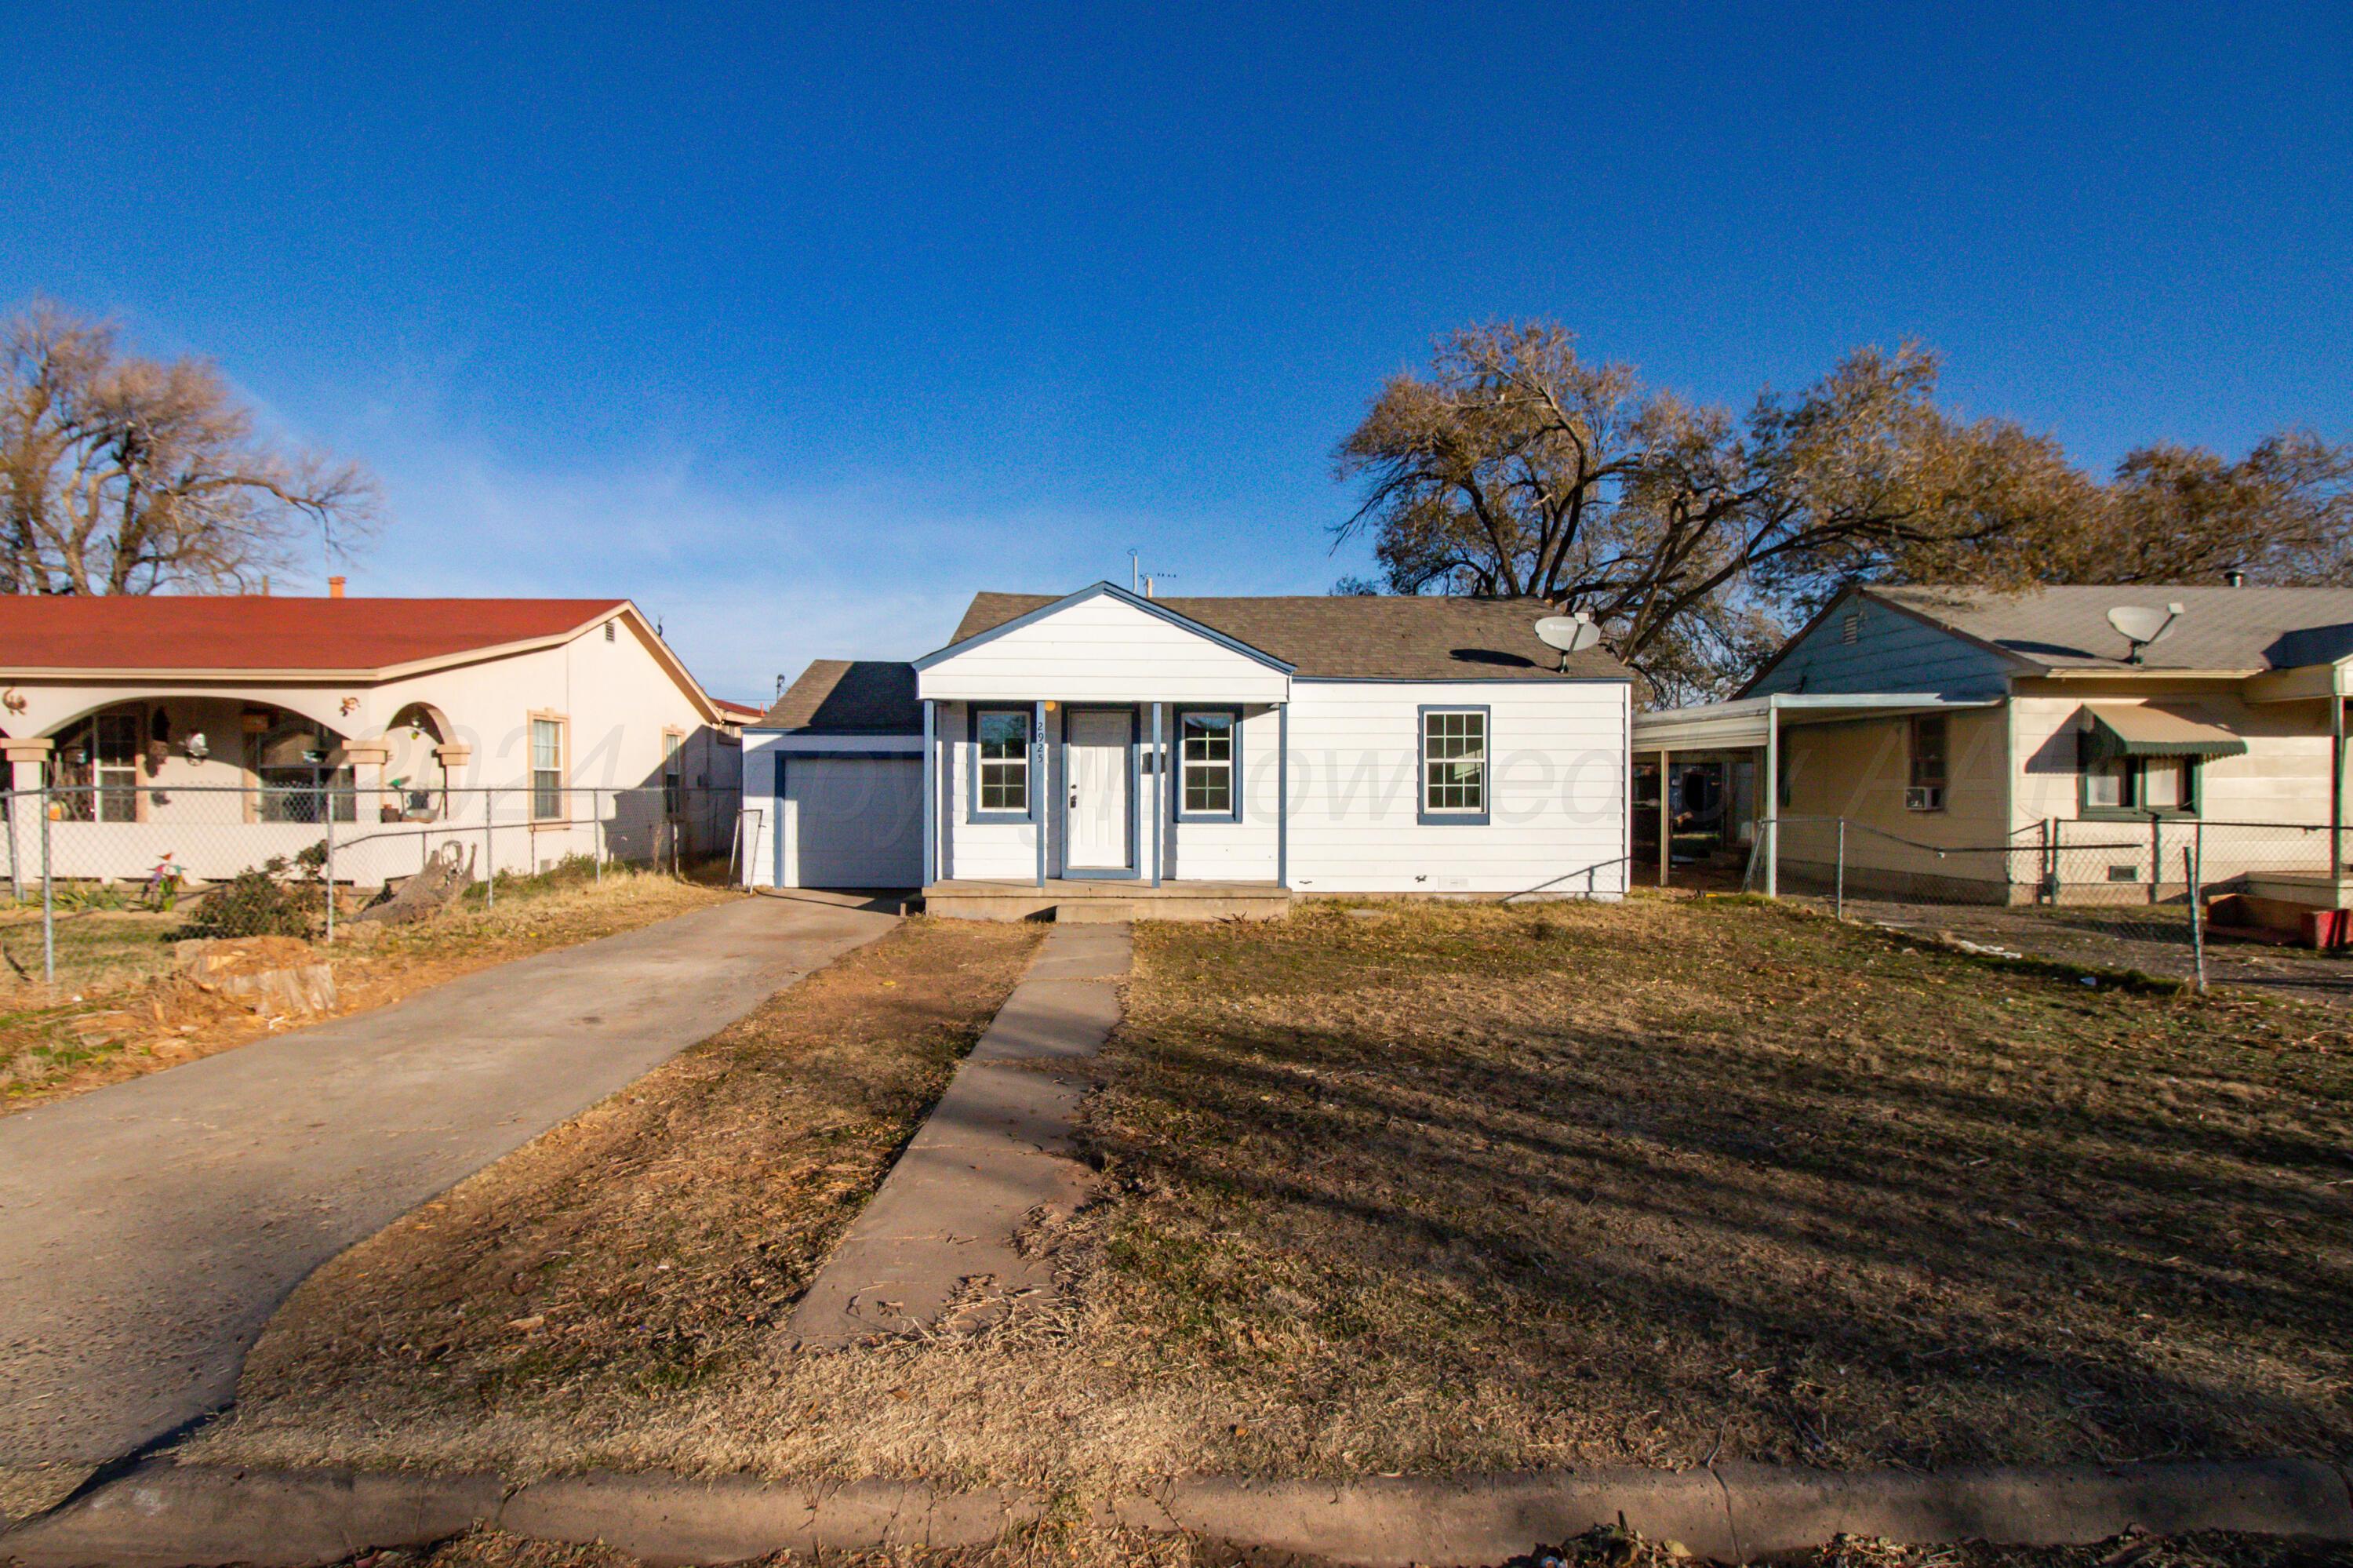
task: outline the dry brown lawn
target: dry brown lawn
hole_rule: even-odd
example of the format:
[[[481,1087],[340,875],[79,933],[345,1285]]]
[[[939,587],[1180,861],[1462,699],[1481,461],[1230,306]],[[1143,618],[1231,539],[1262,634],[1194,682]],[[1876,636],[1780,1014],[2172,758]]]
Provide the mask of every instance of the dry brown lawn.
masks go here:
[[[59,984],[41,986],[41,925],[37,912],[0,916],[0,955],[8,961],[0,980],[0,1114],[227,1050],[292,1023],[259,1018],[246,1009],[177,981],[170,975],[174,942],[186,922],[185,915],[105,910],[70,913],[58,920]],[[627,931],[740,895],[655,874],[608,866],[600,884],[574,870],[501,883],[495,907],[472,902],[428,922],[388,928],[370,945],[339,942],[316,953],[335,970],[340,1014],[371,1010],[425,988],[494,964]]]
[[[1139,927],[1137,969],[1083,1133],[1106,1197],[1052,1236],[1065,1289],[980,1333],[801,1356],[775,1332],[786,1298],[874,1174],[901,1119],[849,1120],[840,1171],[793,1139],[846,1112],[790,1106],[870,1092],[864,1062],[903,1028],[961,1041],[1009,968],[969,990],[955,1018],[882,1013],[834,1057],[789,1021],[831,994],[857,997],[825,1030],[869,1016],[885,968],[934,943],[1008,940],[1001,929],[919,926],[784,997],[764,1015],[778,1044],[723,1043],[459,1189],[449,1203],[361,1247],[304,1287],[253,1357],[235,1417],[196,1446],[205,1457],[256,1463],[501,1467],[519,1476],[596,1465],[802,1477],[904,1476],[1078,1494],[1176,1472],[1351,1474],[1748,1459],[1844,1467],[2288,1454],[2339,1457],[2353,1445],[2353,1046],[2336,1014],[2271,999],[2200,1000],[1909,948],[1887,937],[1746,903],[1640,899],[1620,906],[1307,907],[1284,923]],[[753,1190],[732,1196],[710,1166],[739,1161]]]
[[[789,1307],[1015,984],[1043,932],[1035,926],[913,921],[784,991],[744,1019],[338,1258],[301,1286],[249,1357],[236,1418],[206,1449],[271,1450],[296,1463],[355,1447],[380,1460],[497,1452],[501,1461],[557,1468],[586,1450],[649,1462],[645,1435],[671,1411],[765,1374]]]

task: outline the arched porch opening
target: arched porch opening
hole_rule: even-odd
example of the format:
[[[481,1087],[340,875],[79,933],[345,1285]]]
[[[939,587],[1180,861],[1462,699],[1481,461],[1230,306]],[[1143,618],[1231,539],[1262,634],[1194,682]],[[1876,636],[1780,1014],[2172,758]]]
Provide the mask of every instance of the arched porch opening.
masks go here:
[[[447,815],[448,771],[442,751],[454,733],[445,715],[430,703],[414,702],[397,712],[380,739],[385,752],[382,770],[388,816],[413,822],[431,822]]]
[[[248,767],[255,784],[255,820],[265,822],[321,823],[328,820],[347,823],[357,820],[354,768],[341,755],[345,737],[321,722],[263,705],[253,705],[241,715],[241,727],[248,738]]]

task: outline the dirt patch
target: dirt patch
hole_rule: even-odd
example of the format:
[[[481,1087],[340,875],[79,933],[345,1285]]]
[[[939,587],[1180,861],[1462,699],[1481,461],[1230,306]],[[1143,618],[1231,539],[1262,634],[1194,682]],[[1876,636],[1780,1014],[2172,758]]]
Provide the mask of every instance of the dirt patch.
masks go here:
[[[2197,972],[2189,916],[2186,906],[2002,906],[1924,903],[1849,898],[1848,917],[1898,930],[1956,938],[2047,960],[2141,973],[2174,980],[2190,980]],[[2206,927],[2206,971],[2210,985],[2264,991],[2353,1012],[2353,958],[2300,948],[2272,933],[2211,925]],[[1803,902],[1827,911],[1829,901],[1817,898]]]
[[[77,916],[58,927],[77,951],[76,982],[49,990],[12,975],[0,982],[0,1113],[222,1052],[311,1019],[260,1016],[238,999],[208,991],[173,973],[175,942],[186,921],[180,916],[107,911]],[[738,895],[653,874],[608,868],[601,884],[574,876],[544,876],[501,883],[497,906],[486,907],[479,898],[434,920],[390,928],[369,927],[365,936],[327,947],[287,938],[240,938],[235,947],[278,956],[254,964],[326,960],[333,969],[335,1016],[375,1009],[427,987],[497,963],[629,930]],[[38,914],[6,921],[0,933],[10,958],[39,975]]]
[[[1366,1475],[1746,1459],[1845,1467],[2295,1454],[2334,1458],[2353,1440],[2353,1044],[2335,1014],[2269,998],[2157,995],[1978,962],[1767,907],[1641,898],[1616,906],[1386,906],[1377,920],[1315,905],[1280,923],[1139,926],[1136,972],[1082,1132],[1108,1196],[1052,1238],[1063,1288],[970,1339],[905,1338],[829,1356],[751,1350],[788,1287],[759,1249],[772,1227],[704,1227],[691,1161],[650,1160],[627,1189],[650,1217],[709,1237],[700,1277],[765,1281],[730,1357],[661,1385],[628,1336],[596,1326],[575,1369],[529,1277],[545,1253],[527,1202],[426,1215],[393,1252],[356,1251],[275,1327],[208,1458],[268,1465],[397,1465],[543,1473],[596,1465],[803,1478],[889,1476],[1079,1495],[1171,1473]],[[453,1320],[439,1278],[479,1266],[527,1276],[491,1323]],[[648,1273],[635,1333],[669,1343],[690,1311]],[[732,1134],[763,1148],[765,1108]]]
[[[298,1290],[248,1359],[236,1418],[205,1446],[322,1453],[356,1442],[374,1449],[387,1431],[542,1464],[634,1444],[654,1415],[689,1393],[734,1384],[764,1366],[794,1300],[1014,985],[1042,933],[1029,926],[914,921],[785,991],[739,1022],[338,1258]]]

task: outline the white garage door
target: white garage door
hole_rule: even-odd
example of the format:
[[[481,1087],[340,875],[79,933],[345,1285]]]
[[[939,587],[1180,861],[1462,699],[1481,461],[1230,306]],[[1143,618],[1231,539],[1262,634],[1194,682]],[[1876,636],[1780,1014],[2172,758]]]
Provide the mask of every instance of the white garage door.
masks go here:
[[[895,888],[918,886],[922,877],[922,764],[918,757],[840,758],[790,758],[785,761],[786,885],[818,888]]]

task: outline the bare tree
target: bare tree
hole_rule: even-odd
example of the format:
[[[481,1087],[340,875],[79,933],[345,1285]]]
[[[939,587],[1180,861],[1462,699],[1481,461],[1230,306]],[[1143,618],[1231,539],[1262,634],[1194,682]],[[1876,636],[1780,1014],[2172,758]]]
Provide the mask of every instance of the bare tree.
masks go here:
[[[1365,484],[1363,503],[1337,531],[1345,538],[1369,532],[1389,590],[1529,596],[1595,615],[1609,645],[1669,698],[1710,694],[1737,679],[1773,641],[1783,612],[1819,602],[1845,579],[1896,575],[1929,559],[1973,557],[1979,577],[2018,565],[1986,552],[1989,542],[2025,527],[2051,528],[2084,490],[2054,445],[2006,421],[1958,422],[1935,406],[1936,359],[1920,349],[1857,352],[1797,398],[1763,394],[1745,418],[1643,387],[1630,366],[1581,361],[1572,335],[1554,323],[1505,323],[1465,329],[1440,343],[1430,375],[1393,377],[1337,454],[1338,477]]]
[[[377,516],[377,486],[364,469],[311,454],[282,452],[256,433],[253,418],[212,366],[196,361],[159,362],[122,353],[113,327],[75,316],[53,303],[37,301],[0,325],[0,594],[148,594],[158,590],[239,591],[293,564],[298,547],[316,537],[331,556],[345,557],[371,534]]]
[[[1959,420],[1936,404],[1937,360],[1921,348],[1857,351],[1796,397],[1763,393],[1743,418],[1643,387],[1630,366],[1586,364],[1557,324],[1502,323],[1465,330],[1440,342],[1429,374],[1394,376],[1337,452],[1337,476],[1364,484],[1363,504],[1336,530],[1341,538],[1370,534],[1388,591],[1529,596],[1595,615],[1609,642],[1668,703],[1717,694],[1743,680],[1791,622],[1852,581],[1940,582],[2021,590],[2040,583],[2211,581],[2232,568],[2280,584],[2353,583],[2353,448],[2300,431],[2273,436],[2233,462],[2200,449],[2158,443],[2130,452],[2105,483],[2073,468],[2054,442],[2003,419]]]

